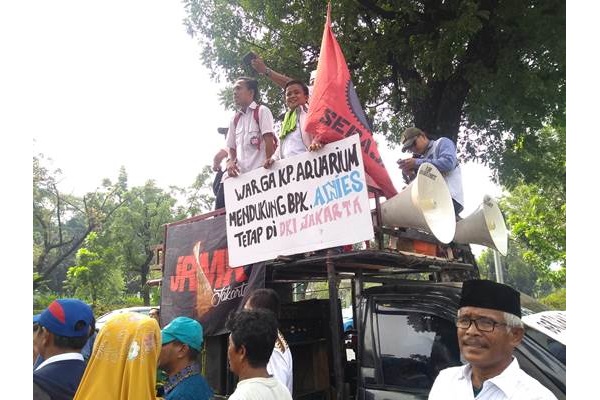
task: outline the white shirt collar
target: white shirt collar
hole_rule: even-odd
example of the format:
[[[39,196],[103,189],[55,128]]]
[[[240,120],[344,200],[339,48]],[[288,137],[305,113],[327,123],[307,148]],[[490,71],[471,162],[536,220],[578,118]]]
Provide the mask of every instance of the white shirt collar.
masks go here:
[[[515,382],[519,382],[519,374],[520,368],[517,359],[513,357],[513,361],[509,365],[504,371],[498,375],[488,380],[497,387],[502,391],[503,391],[508,398],[512,398],[512,396],[516,387]]]
[[[243,109],[240,109],[240,111],[242,114],[246,114],[248,111],[249,110],[254,110],[259,105],[254,101],[246,108],[246,112],[243,111]]]
[[[492,384],[499,388],[508,398],[511,398],[514,388],[516,387],[515,382],[517,382],[519,378],[518,374],[520,369],[517,359],[513,356],[513,361],[498,375],[483,382],[483,385]],[[472,368],[469,363],[463,367],[461,379],[466,379],[472,386]]]
[[[36,371],[51,363],[59,361],[70,360],[79,360],[84,361],[84,359],[81,353],[78,353],[71,352],[67,353],[64,353],[53,356],[43,361],[36,369]]]

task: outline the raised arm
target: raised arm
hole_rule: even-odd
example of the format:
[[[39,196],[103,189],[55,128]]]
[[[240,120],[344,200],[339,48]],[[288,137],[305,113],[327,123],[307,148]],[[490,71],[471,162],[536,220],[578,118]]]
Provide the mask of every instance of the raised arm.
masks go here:
[[[250,62],[252,66],[259,74],[267,76],[271,80],[276,84],[282,88],[285,88],[286,83],[293,79],[276,71],[274,71],[267,67],[263,60],[260,56],[258,56]]]

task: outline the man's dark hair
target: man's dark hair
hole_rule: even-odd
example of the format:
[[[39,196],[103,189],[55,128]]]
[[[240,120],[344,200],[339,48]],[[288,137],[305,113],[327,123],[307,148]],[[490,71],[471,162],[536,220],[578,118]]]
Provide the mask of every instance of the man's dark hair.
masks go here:
[[[253,97],[254,101],[258,103],[259,101],[258,81],[252,78],[243,76],[236,79],[239,81],[243,81],[247,88],[248,89],[253,91]]]
[[[191,361],[198,361],[199,351],[187,345],[188,347],[188,354],[187,352],[188,360]],[[177,340],[173,340],[174,343],[181,345],[185,345],[186,344]]]
[[[226,327],[231,333],[231,339],[236,349],[244,346],[246,350],[246,354],[249,364],[254,368],[266,367],[273,350],[277,336],[277,321],[273,313],[264,309],[258,309],[256,310],[244,310],[231,314],[226,323]]]
[[[288,87],[292,85],[299,85],[301,86],[304,93],[307,97],[309,94],[309,90],[307,85],[303,82],[299,80],[290,80],[285,84],[284,91],[287,90]]]
[[[89,337],[89,334],[84,336],[78,337],[69,337],[61,336],[54,334],[54,343],[56,347],[63,349],[76,349],[81,350],[85,345]],[[87,324],[83,321],[78,321],[75,325],[75,330],[90,329],[86,328]]]
[[[263,288],[255,290],[251,293],[246,303],[254,309],[265,309],[269,310],[274,313],[274,314],[278,319],[280,315],[280,299],[277,293],[273,289],[267,288]]]

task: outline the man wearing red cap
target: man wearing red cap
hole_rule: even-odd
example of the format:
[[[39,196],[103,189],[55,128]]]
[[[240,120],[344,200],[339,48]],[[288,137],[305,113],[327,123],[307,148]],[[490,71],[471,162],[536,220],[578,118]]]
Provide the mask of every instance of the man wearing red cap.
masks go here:
[[[33,346],[44,360],[33,372],[33,382],[53,400],[69,400],[73,398],[85,369],[85,363],[81,351],[88,339],[93,318],[92,309],[85,303],[76,299],[61,299],[53,301],[43,313],[33,316]]]
[[[485,400],[530,400],[535,399],[546,400],[557,399],[553,394],[536,380],[525,373],[519,366],[517,359],[513,357],[513,350],[522,340],[524,331],[521,319],[520,293],[508,286],[487,280],[470,280],[463,283],[462,294],[456,321],[458,341],[461,354],[468,364],[458,367],[451,367],[441,371],[435,381],[429,395],[429,400],[466,400],[470,399]]]

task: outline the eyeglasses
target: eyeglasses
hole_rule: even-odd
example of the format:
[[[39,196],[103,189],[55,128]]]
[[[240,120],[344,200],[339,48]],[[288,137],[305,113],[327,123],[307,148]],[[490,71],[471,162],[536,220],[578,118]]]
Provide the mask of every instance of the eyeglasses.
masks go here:
[[[472,323],[475,323],[475,327],[480,331],[485,332],[493,332],[496,325],[502,325],[506,326],[506,323],[497,322],[491,319],[487,318],[482,318],[472,319],[465,317],[461,317],[456,320],[456,327],[463,329],[469,329]]]

